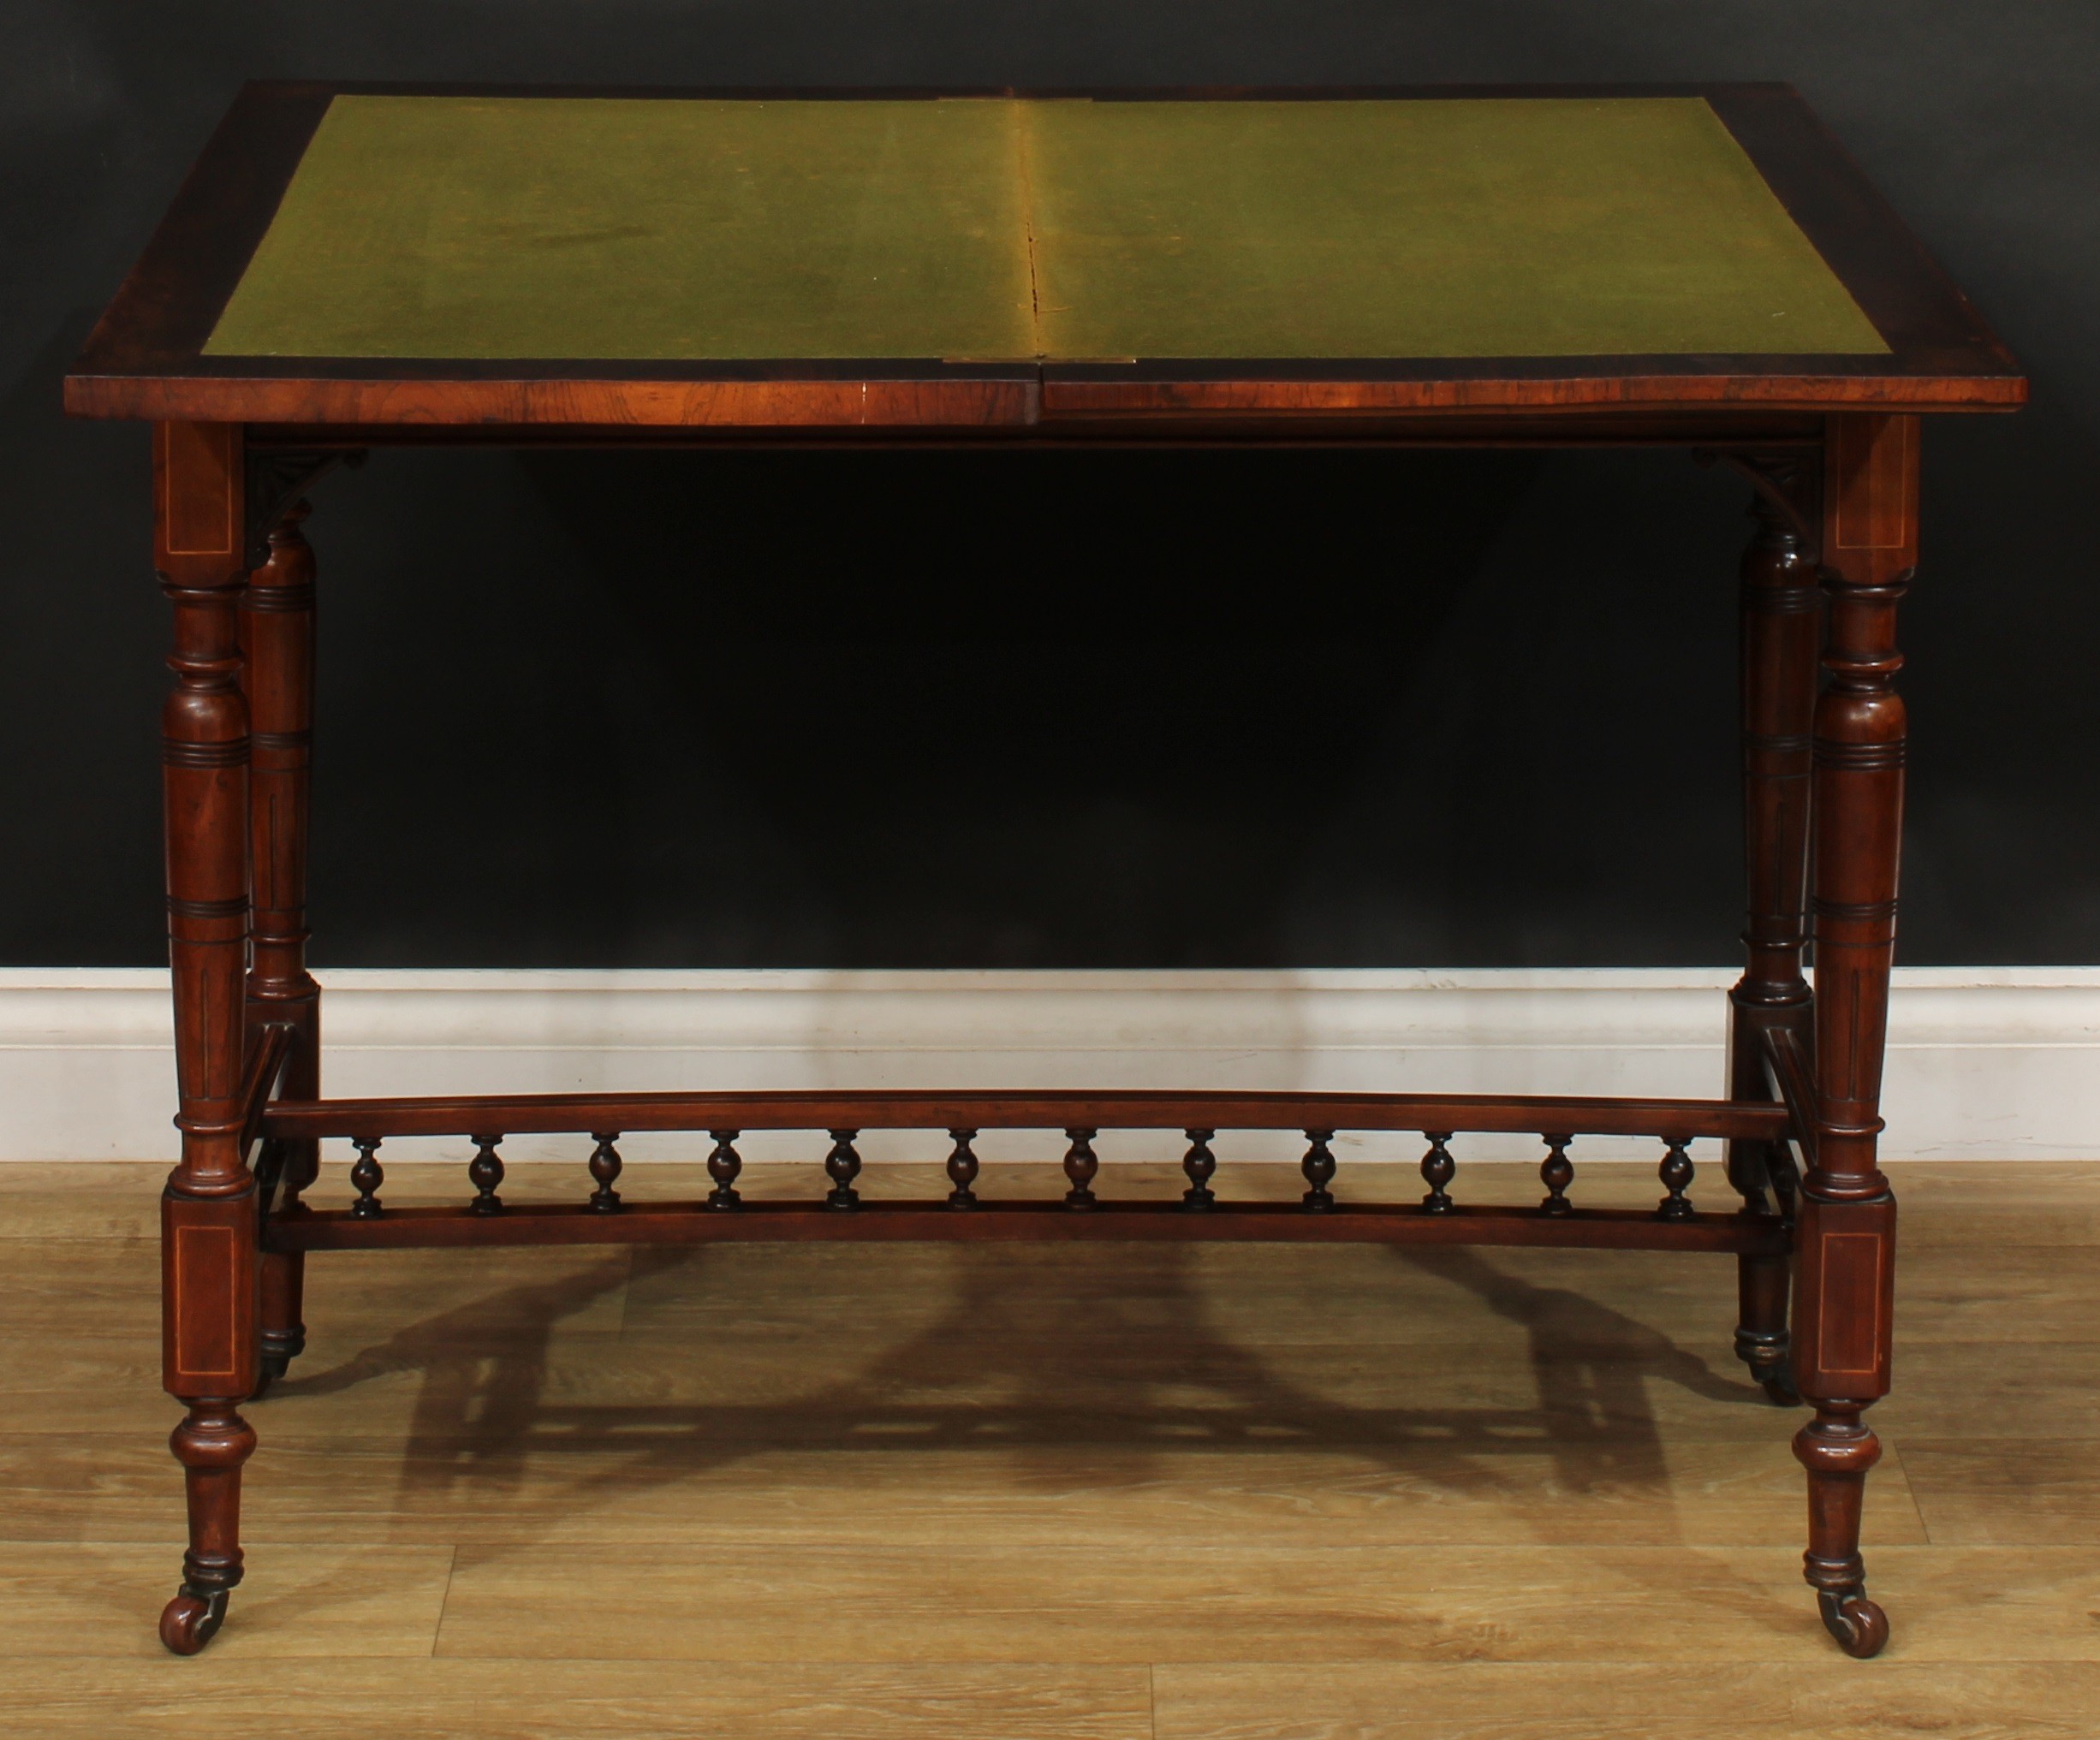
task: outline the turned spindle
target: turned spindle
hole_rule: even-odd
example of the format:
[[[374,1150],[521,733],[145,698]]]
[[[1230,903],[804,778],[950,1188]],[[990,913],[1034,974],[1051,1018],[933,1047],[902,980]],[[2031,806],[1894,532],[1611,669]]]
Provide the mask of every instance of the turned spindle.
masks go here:
[[[1823,575],[1829,609],[1812,741],[1814,994],[1814,1154],[1800,1184],[1796,1240],[1794,1375],[1816,1417],[1794,1441],[1808,1476],[1811,1527],[1806,1574],[1817,1592],[1825,1624],[1848,1654],[1873,1654],[1888,1639],[1887,1617],[1865,1595],[1859,1540],[1864,1482],[1879,1447],[1860,1414],[1889,1389],[1896,1205],[1878,1161],[1879,1106],[1897,907],[1907,738],[1906,708],[1894,680],[1903,662],[1895,636],[1897,606],[1912,579],[1918,553],[1918,419],[1859,413],[1832,418],[1825,452]]]
[[[1301,1161],[1301,1171],[1309,1186],[1302,1197],[1302,1205],[1307,1212],[1325,1212],[1335,1208],[1335,1199],[1328,1187],[1335,1174],[1337,1165],[1328,1146],[1334,1134],[1333,1131],[1308,1131],[1305,1132],[1310,1145]]]
[[[1431,1187],[1421,1203],[1422,1212],[1431,1214],[1451,1213],[1455,1205],[1447,1188],[1455,1175],[1455,1164],[1446,1146],[1453,1132],[1424,1132],[1431,1145],[1420,1163],[1421,1176]]]
[[[1820,479],[1806,455],[1737,457],[1731,462],[1757,486],[1752,509],[1757,527],[1740,567],[1739,694],[1746,911],[1744,972],[1730,993],[1727,1079],[1731,1099],[1753,1101],[1771,1097],[1766,1047],[1775,1033],[1789,1033],[1805,1054],[1812,1048],[1813,998],[1805,974],[1811,813],[1812,731],[1825,612],[1818,566]],[[1788,1317],[1793,1264],[1787,1256],[1744,1254],[1737,1257],[1739,1312],[1734,1351],[1774,1403],[1795,1404]],[[1725,1177],[1742,1198],[1741,1218],[1758,1220],[1771,1214],[1781,1177],[1770,1142],[1735,1139],[1724,1149]]]
[[[707,1199],[710,1208],[719,1211],[740,1208],[741,1199],[735,1186],[743,1163],[734,1145],[741,1131],[730,1130],[708,1132],[715,1144],[707,1159],[706,1168],[714,1185]]]
[[[1547,1134],[1542,1137],[1550,1150],[1541,1165],[1540,1179],[1549,1193],[1540,1204],[1541,1213],[1556,1216],[1568,1214],[1573,1208],[1566,1193],[1574,1176],[1574,1169],[1566,1152],[1573,1139],[1572,1136]]]
[[[244,1127],[244,983],[251,940],[252,874],[250,720],[240,680],[244,663],[235,609],[252,562],[244,544],[244,431],[239,425],[160,422],[153,426],[154,564],[175,615],[163,744],[164,856],[181,1155],[162,1196],[163,1384],[187,1410],[170,1442],[184,1470],[189,1539],[180,1588],[161,1615],[162,1641],[179,1654],[201,1648],[223,1618],[228,1592],[241,1580],[240,1475],[255,1438],[235,1409],[262,1381],[258,1188],[246,1161],[250,1130]]]
[[[353,1144],[360,1157],[352,1168],[348,1179],[358,1194],[349,1211],[354,1218],[362,1220],[379,1218],[383,1208],[377,1194],[384,1181],[383,1169],[375,1155],[383,1139],[376,1137],[369,1138],[353,1138]]]
[[[1692,1218],[1695,1209],[1686,1194],[1694,1178],[1694,1167],[1687,1152],[1687,1139],[1667,1139],[1667,1151],[1658,1174],[1669,1194],[1660,1202],[1657,1212],[1659,1218],[1667,1220],[1681,1220]]]
[[[615,1186],[622,1169],[622,1161],[615,1146],[619,1131],[593,1132],[594,1148],[588,1162],[588,1170],[597,1186],[588,1200],[592,1208],[600,1213],[619,1212],[622,1201]]]
[[[1190,1182],[1182,1197],[1184,1207],[1201,1211],[1214,1207],[1217,1199],[1208,1183],[1216,1172],[1217,1161],[1209,1145],[1217,1132],[1209,1129],[1191,1129],[1184,1132],[1191,1145],[1183,1157],[1182,1167]]]
[[[972,1188],[979,1173],[979,1162],[971,1145],[978,1131],[969,1129],[955,1129],[949,1131],[954,1144],[945,1168],[952,1186],[947,1200],[952,1208],[968,1208],[976,1206],[978,1201]]]
[[[863,1165],[854,1145],[857,1130],[833,1130],[829,1132],[834,1143],[824,1161],[825,1171],[834,1183],[825,1199],[827,1207],[840,1210],[857,1209],[860,1201],[853,1185]]]
[[[1098,1161],[1090,1144],[1097,1131],[1092,1129],[1072,1129],[1066,1131],[1070,1144],[1063,1160],[1063,1169],[1070,1185],[1063,1201],[1072,1209],[1086,1209],[1096,1206],[1097,1199],[1090,1186],[1098,1170]]]
[[[267,560],[250,572],[241,606],[241,688],[247,699],[251,724],[249,781],[251,927],[245,1023],[250,1052],[271,1026],[289,1026],[292,1035],[277,1093],[287,1100],[318,1098],[319,987],[306,967],[306,896],[312,727],[315,577],[313,553],[300,529],[309,505],[300,499],[287,506],[265,533]],[[260,1256],[261,1393],[285,1372],[306,1345],[302,1315],[305,1257],[302,1252],[271,1250]],[[281,1153],[279,1214],[296,1215],[300,1195],[318,1176],[318,1143],[303,1139],[276,1144]],[[254,531],[258,504],[249,503],[250,531]]]
[[[478,1151],[469,1167],[469,1179],[476,1187],[477,1194],[470,1206],[477,1214],[493,1214],[501,1211],[503,1205],[497,1191],[505,1175],[505,1167],[496,1149],[503,1139],[501,1134],[469,1137]]]

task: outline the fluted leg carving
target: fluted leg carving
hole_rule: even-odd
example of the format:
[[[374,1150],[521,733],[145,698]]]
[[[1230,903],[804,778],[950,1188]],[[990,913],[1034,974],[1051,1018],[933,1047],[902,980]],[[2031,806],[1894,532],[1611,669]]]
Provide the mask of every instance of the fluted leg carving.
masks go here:
[[[165,424],[155,427],[156,561],[174,613],[171,689],[163,718],[169,924],[181,1155],[163,1195],[164,1384],[189,1410],[170,1441],[186,1471],[191,1544],[180,1589],[163,1617],[162,1637],[183,1654],[201,1647],[223,1618],[227,1593],[241,1577],[238,1519],[239,1472],[254,1438],[235,1409],[256,1389],[260,1375],[255,1182],[243,1159],[241,1124],[249,912],[249,714],[241,687],[237,611],[244,576],[241,431],[226,425]]]
[[[1871,1655],[1886,1641],[1887,1620],[1866,1597],[1858,1538],[1864,1480],[1879,1450],[1860,1413],[1889,1391],[1896,1204],[1877,1164],[1878,1109],[1895,929],[1907,727],[1903,703],[1895,689],[1896,606],[1914,570],[1916,541],[1918,429],[1915,417],[1846,414],[1830,421],[1824,494],[1824,582],[1829,597],[1824,687],[1815,705],[1813,747],[1816,1160],[1802,1181],[1795,1279],[1795,1381],[1817,1415],[1794,1445],[1808,1476],[1811,1534],[1805,1574],[1818,1592],[1826,1624],[1848,1654]]]
[[[1805,976],[1812,727],[1823,618],[1819,573],[1818,476],[1806,460],[1788,459],[1767,463],[1741,462],[1759,487],[1752,510],[1757,526],[1740,570],[1740,704],[1746,913],[1744,975],[1731,992],[1728,1072],[1731,1098],[1770,1099],[1764,1052],[1764,1035],[1776,1027],[1792,1030],[1807,1050],[1813,1006]],[[1782,1257],[1739,1256],[1739,1316],[1734,1350],[1774,1401],[1794,1402],[1788,1315],[1790,1266]],[[1749,1215],[1770,1213],[1770,1156],[1765,1143],[1737,1140],[1727,1145],[1726,1170]]]

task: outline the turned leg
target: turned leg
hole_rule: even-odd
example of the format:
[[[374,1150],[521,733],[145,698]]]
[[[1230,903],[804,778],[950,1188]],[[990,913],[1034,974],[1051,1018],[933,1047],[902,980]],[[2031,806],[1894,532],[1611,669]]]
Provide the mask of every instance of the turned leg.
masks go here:
[[[1805,972],[1811,732],[1823,620],[1814,526],[1806,512],[1814,501],[1812,468],[1803,460],[1743,464],[1759,488],[1752,509],[1758,526],[1740,567],[1740,690],[1744,860],[1746,898],[1746,971],[1729,995],[1728,1096],[1740,1101],[1771,1098],[1764,1065],[1764,1035],[1776,1028],[1790,1029],[1807,1049],[1812,1005]],[[1739,1316],[1734,1351],[1775,1402],[1794,1403],[1788,1327],[1790,1265],[1784,1257],[1739,1256]],[[1727,1172],[1749,1215],[1770,1213],[1770,1156],[1764,1143],[1736,1141],[1728,1144]]]
[[[155,427],[156,559],[163,585],[174,608],[173,685],[164,715],[164,770],[169,921],[181,1155],[163,1195],[164,1384],[189,1410],[170,1442],[186,1472],[190,1544],[180,1589],[162,1616],[162,1641],[179,1654],[194,1653],[217,1630],[242,1567],[238,1536],[239,1478],[254,1438],[235,1409],[255,1389],[259,1368],[255,1185],[241,1151],[245,958],[249,929],[248,718],[241,687],[237,606],[242,585],[242,433],[237,426],[166,423]]]
[[[1791,1262],[1784,1256],[1740,1256],[1738,1260],[1738,1321],[1733,1349],[1771,1402],[1782,1406],[1797,1405],[1801,1399],[1794,1381],[1788,1311],[1793,1282]],[[1745,1213],[1755,1213],[1754,1206],[1746,1204]]]
[[[280,1090],[284,1098],[318,1098],[319,989],[306,967],[306,898],[314,634],[314,562],[300,526],[309,506],[297,500],[270,531],[268,561],[249,573],[241,612],[243,680],[251,724],[250,815],[253,906],[251,957],[246,987],[246,1028],[251,1047],[265,1024],[289,1024],[294,1035]],[[303,1349],[303,1253],[272,1251],[261,1256],[260,1394]],[[318,1143],[304,1140],[283,1143],[277,1215],[298,1214],[300,1194],[318,1176]]]
[[[1823,556],[1829,623],[1814,727],[1816,1156],[1802,1183],[1796,1269],[1796,1385],[1816,1413],[1794,1442],[1808,1478],[1810,1539],[1804,1574],[1817,1592],[1825,1624],[1848,1654],[1871,1656],[1887,1641],[1888,1619],[1866,1595],[1859,1536],[1865,1478],[1880,1448],[1861,1414],[1889,1388],[1895,1203],[1877,1162],[1878,1109],[1895,919],[1906,734],[1905,707],[1896,690],[1895,608],[1915,568],[1918,424],[1916,417],[1851,413],[1831,419],[1825,466]]]

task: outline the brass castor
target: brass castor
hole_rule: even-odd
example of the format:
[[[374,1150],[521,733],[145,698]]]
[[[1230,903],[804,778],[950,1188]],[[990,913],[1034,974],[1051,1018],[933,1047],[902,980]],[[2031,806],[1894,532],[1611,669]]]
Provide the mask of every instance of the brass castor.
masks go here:
[[[1774,1404],[1784,1407],[1796,1407],[1801,1405],[1801,1398],[1790,1374],[1783,1369],[1761,1374],[1759,1380],[1764,1393]]]
[[[1849,1590],[1818,1591],[1818,1601],[1823,1620],[1828,1630],[1848,1656],[1863,1660],[1875,1656],[1886,1646],[1890,1630],[1885,1612],[1868,1598],[1860,1586]]]
[[[164,1610],[159,1624],[160,1639],[170,1652],[185,1656],[195,1654],[207,1644],[223,1623],[229,1596],[224,1589],[202,1596],[184,1583]]]

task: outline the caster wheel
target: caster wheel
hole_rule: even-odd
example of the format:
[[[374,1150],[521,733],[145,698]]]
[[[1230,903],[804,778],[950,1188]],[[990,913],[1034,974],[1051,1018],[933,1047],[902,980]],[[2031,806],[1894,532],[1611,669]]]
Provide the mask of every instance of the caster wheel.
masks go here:
[[[1889,1627],[1886,1613],[1859,1589],[1847,1592],[1819,1591],[1818,1599],[1823,1619],[1827,1630],[1848,1656],[1863,1660],[1876,1656],[1889,1641]]]
[[[1761,1386],[1766,1397],[1776,1405],[1790,1408],[1800,1405],[1800,1397],[1790,1376],[1783,1375],[1770,1375],[1761,1379]]]
[[[290,1351],[274,1351],[265,1347],[259,1358],[258,1382],[249,1399],[259,1399],[269,1393],[277,1382],[286,1375],[294,1354]]]
[[[166,1648],[179,1655],[192,1655],[200,1651],[221,1627],[226,1612],[228,1595],[223,1590],[207,1596],[199,1596],[184,1585],[165,1607],[160,1619],[159,1636]]]

